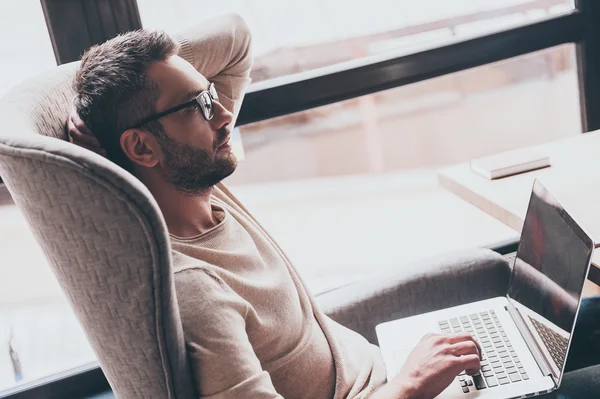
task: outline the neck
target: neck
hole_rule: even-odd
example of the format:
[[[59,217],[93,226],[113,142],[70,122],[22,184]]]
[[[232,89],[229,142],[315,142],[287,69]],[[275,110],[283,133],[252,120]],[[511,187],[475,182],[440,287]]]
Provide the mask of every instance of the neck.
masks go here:
[[[170,185],[164,182],[156,182],[152,183],[144,182],[153,195],[159,206],[165,219],[170,234],[180,237],[192,237],[204,233],[218,224],[217,220],[213,214],[210,199],[212,192],[212,187],[197,195],[185,195]]]

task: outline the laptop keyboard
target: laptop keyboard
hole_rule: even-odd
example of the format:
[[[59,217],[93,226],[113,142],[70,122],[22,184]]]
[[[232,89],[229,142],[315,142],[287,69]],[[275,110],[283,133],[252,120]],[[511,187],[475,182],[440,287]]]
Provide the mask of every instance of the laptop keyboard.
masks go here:
[[[552,358],[558,367],[561,369],[564,363],[568,344],[568,340],[548,327],[536,320],[530,316],[528,316],[537,332],[541,337]]]
[[[492,310],[437,322],[442,333],[455,333],[468,332],[478,341],[483,351],[480,372],[473,376],[469,376],[463,371],[457,378],[464,393],[468,393],[473,390],[481,390],[530,379],[527,374],[494,311]]]

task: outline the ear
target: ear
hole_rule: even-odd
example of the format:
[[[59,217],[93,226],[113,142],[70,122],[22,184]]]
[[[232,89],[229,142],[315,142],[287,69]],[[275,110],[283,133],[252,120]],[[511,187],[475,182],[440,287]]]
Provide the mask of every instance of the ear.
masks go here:
[[[120,136],[120,144],[123,151],[128,158],[134,163],[144,167],[151,168],[155,166],[159,163],[160,151],[160,146],[153,135],[141,129],[128,129]]]

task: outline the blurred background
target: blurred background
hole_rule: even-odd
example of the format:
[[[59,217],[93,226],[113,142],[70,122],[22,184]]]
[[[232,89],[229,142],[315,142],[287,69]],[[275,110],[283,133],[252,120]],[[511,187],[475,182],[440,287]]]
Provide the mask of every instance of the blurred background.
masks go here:
[[[318,108],[240,126],[246,159],[226,182],[281,244],[315,293],[397,268],[423,257],[462,248],[490,245],[517,236],[513,230],[440,188],[435,174],[442,167],[505,150],[546,142],[582,133],[574,43],[564,45]],[[223,0],[216,2],[192,0],[137,0],[142,26],[173,31],[223,13],[236,12],[246,19],[254,38],[253,90],[290,77],[325,73],[341,63],[355,64],[392,54],[396,56],[523,25],[570,12],[574,6],[571,0],[372,0],[365,2],[342,0]],[[5,193],[0,206],[0,390],[37,380],[93,362],[95,357],[23,218]],[[0,96],[23,80],[57,65],[40,0],[1,0],[0,5]]]

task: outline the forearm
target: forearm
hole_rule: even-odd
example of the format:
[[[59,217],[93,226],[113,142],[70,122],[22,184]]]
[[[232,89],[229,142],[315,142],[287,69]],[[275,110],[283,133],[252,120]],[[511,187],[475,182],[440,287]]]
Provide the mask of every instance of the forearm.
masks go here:
[[[251,35],[247,25],[242,18],[234,14],[227,15],[207,20],[174,35],[181,46],[179,55],[189,62],[210,81],[214,83],[219,93],[221,103],[237,117],[244,94],[250,82],[250,71],[253,64]]]
[[[400,381],[398,377],[397,377],[383,385],[376,391],[371,395],[370,399],[411,399],[416,398],[414,394],[414,389],[405,381]]]

